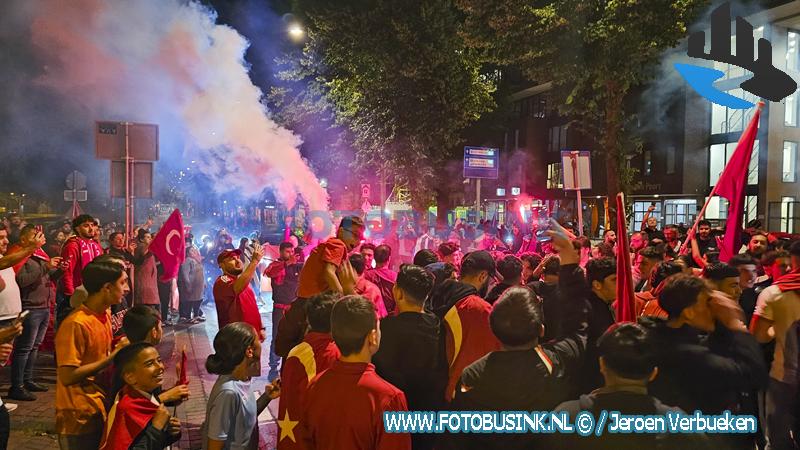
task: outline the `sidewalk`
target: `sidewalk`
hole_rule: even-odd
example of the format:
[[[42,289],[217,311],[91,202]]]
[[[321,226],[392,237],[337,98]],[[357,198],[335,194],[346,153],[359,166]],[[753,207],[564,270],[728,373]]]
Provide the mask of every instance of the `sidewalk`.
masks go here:
[[[180,351],[185,344],[187,353],[187,372],[189,379],[190,399],[177,408],[177,417],[182,421],[182,436],[180,442],[173,445],[173,449],[202,449],[201,427],[205,418],[206,402],[217,376],[206,373],[205,358],[213,352],[213,338],[219,329],[213,304],[203,307],[207,322],[191,325],[180,325],[164,329],[164,337],[159,347],[166,369],[164,387],[172,387],[177,377],[175,367],[180,355]],[[11,435],[8,448],[16,450],[41,450],[58,448],[57,437],[54,433],[55,417],[54,411],[56,370],[52,354],[40,353],[35,376],[36,381],[49,386],[50,392],[36,394],[39,400],[32,402],[24,402],[5,399],[9,385],[10,367],[0,371],[0,395],[4,402],[16,403],[20,407],[11,413]],[[259,418],[260,449],[272,449],[276,447],[277,426],[275,422],[277,414],[277,400],[272,402]],[[253,389],[261,393],[268,382],[267,378],[271,329],[271,301],[267,299],[268,306],[261,308],[262,320],[266,327],[267,340],[263,343],[262,358],[262,376],[253,380]]]

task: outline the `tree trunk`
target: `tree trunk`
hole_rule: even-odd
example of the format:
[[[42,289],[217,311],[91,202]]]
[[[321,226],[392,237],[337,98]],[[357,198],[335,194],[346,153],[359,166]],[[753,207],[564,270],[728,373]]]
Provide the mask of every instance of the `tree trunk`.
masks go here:
[[[620,178],[620,174],[623,168],[624,161],[619,148],[619,142],[622,125],[622,107],[624,94],[616,81],[611,80],[606,83],[608,96],[604,119],[605,131],[602,141],[602,148],[605,155],[607,184],[607,191],[609,207],[612,211],[610,217],[612,226],[616,226],[616,196],[622,189]]]
[[[437,207],[436,227],[437,231],[444,229],[449,225],[447,219],[449,208],[450,208],[448,191],[445,189],[438,189],[435,191]]]
[[[603,138],[603,150],[606,156],[607,178],[607,191],[610,199],[613,199],[620,190],[620,171],[623,160],[621,157],[619,147],[619,135],[622,127],[621,118],[623,96],[617,83],[613,81],[606,82],[608,97],[608,102],[606,106],[605,117],[605,132]]]

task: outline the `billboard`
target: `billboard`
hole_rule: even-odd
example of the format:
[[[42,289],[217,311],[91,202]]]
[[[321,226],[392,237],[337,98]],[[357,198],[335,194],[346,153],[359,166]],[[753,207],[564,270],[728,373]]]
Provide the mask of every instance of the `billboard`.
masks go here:
[[[464,149],[464,178],[478,178],[497,179],[499,174],[499,149],[495,148],[466,146]]]

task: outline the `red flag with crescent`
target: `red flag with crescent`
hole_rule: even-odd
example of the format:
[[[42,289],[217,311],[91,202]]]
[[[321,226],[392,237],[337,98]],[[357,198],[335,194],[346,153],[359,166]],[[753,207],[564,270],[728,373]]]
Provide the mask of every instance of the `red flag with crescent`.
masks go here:
[[[185,250],[184,227],[181,214],[179,210],[175,209],[155,236],[149,248],[151,253],[160,261],[163,271],[160,281],[165,282],[171,280],[177,277],[180,266],[185,261]]]

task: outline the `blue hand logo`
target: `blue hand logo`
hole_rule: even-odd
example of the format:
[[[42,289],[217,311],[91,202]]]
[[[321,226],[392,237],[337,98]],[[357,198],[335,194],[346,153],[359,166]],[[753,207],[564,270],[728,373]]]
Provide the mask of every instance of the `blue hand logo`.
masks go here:
[[[713,84],[716,80],[724,76],[724,72],[714,69],[686,64],[676,63],[674,66],[691,87],[700,95],[712,102],[733,109],[748,109],[755,105],[750,102],[716,89]]]
[[[737,39],[735,56],[731,51],[731,27],[729,3],[725,3],[713,11],[711,18],[711,46],[709,54],[705,52],[705,32],[701,31],[689,35],[687,56],[695,58],[731,64],[740,67],[753,73],[753,77],[739,84],[742,89],[757,96],[773,101],[780,101],[795,92],[797,84],[792,77],[772,65],[772,47],[770,42],[762,37],[758,41],[758,58],[754,58],[753,26],[741,17],[736,17],[736,33]],[[675,68],[696,92],[713,103],[735,109],[745,109],[755,106],[753,103],[718,90],[714,86],[714,82],[725,74],[720,70],[686,64],[675,64]]]

